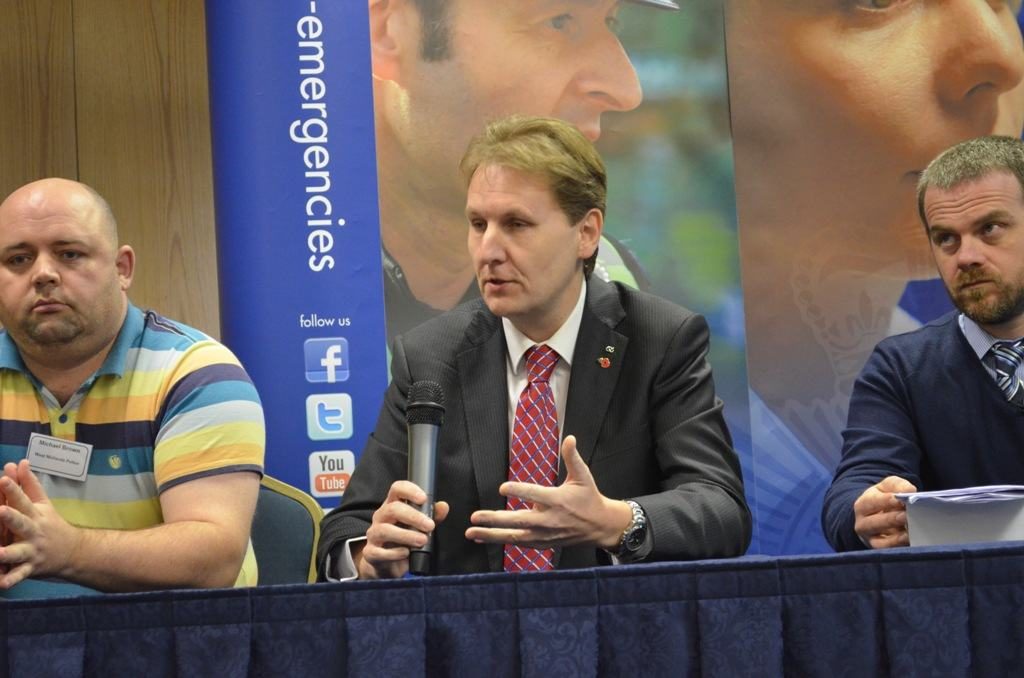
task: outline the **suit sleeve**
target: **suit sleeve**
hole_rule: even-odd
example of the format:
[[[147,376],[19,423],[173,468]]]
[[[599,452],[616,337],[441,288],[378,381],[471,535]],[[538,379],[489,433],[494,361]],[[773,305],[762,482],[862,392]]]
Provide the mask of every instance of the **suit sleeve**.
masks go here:
[[[407,431],[405,417],[405,409],[410,381],[410,373],[403,344],[400,337],[394,341],[391,369],[393,378],[387,390],[375,429],[368,440],[339,507],[326,515],[321,522],[321,532],[317,552],[318,577],[322,582],[326,577],[324,566],[328,555],[336,546],[340,546],[350,539],[364,536],[371,523],[373,514],[384,501],[393,482],[407,477]]]
[[[822,512],[822,527],[828,542],[838,551],[866,549],[854,530],[854,502],[866,489],[890,475],[902,477],[918,487],[922,487],[920,476],[922,454],[909,406],[909,399],[904,380],[896,362],[882,349],[876,348],[855,383],[850,403],[847,426],[843,433],[843,446],[841,460],[824,500]]]
[[[741,555],[750,544],[751,518],[744,496],[740,465],[724,420],[722,402],[716,397],[711,369],[707,359],[709,332],[706,321],[700,315],[687,315],[671,340],[651,385],[651,421],[654,449],[661,475],[661,492],[635,498],[647,515],[653,540],[650,560],[710,558]]]

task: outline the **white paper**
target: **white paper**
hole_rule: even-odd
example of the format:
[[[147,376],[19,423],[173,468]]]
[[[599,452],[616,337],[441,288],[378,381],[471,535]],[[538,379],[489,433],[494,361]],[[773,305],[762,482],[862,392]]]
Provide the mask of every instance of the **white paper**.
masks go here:
[[[932,501],[952,503],[970,503],[1007,500],[1024,498],[1024,485],[991,485],[925,492],[905,493],[898,493],[894,496],[910,505],[923,501]]]
[[[896,497],[907,504],[908,528],[911,546],[1007,541],[1024,539],[1024,485],[994,485],[917,493],[897,493]]]

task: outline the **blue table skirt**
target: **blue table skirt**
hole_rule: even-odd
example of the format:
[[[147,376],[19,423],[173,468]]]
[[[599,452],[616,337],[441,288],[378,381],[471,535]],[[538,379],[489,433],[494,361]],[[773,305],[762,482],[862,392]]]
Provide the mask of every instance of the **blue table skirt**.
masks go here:
[[[829,676],[1004,676],[1024,673],[1024,544],[1018,543],[779,558],[756,557],[728,560],[615,567],[524,575],[488,575],[203,591],[178,591],[0,602],[0,626],[7,641],[0,646],[0,677],[109,675],[168,676],[489,676]]]

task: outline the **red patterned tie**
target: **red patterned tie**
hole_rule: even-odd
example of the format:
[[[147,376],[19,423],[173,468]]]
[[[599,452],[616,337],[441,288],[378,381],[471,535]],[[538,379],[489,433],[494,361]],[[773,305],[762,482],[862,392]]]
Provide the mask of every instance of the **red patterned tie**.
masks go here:
[[[515,413],[509,463],[508,480],[553,487],[557,477],[558,447],[559,432],[556,407],[549,379],[559,357],[556,351],[546,345],[531,347],[525,354],[528,374],[528,384],[521,394]],[[506,544],[504,555],[504,569],[508,572],[552,570],[553,549],[541,550]],[[526,502],[516,497],[508,497],[507,510],[530,509]]]

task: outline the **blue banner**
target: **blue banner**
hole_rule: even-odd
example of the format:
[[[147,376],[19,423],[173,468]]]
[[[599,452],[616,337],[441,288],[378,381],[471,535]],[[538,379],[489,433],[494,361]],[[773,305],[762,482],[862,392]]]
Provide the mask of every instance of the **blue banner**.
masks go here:
[[[359,2],[284,1],[259,3],[240,0],[210,0],[206,3],[222,337],[245,365],[262,396],[267,420],[267,473],[316,495],[324,503],[335,506],[374,422],[387,379],[369,43],[367,5]]]

